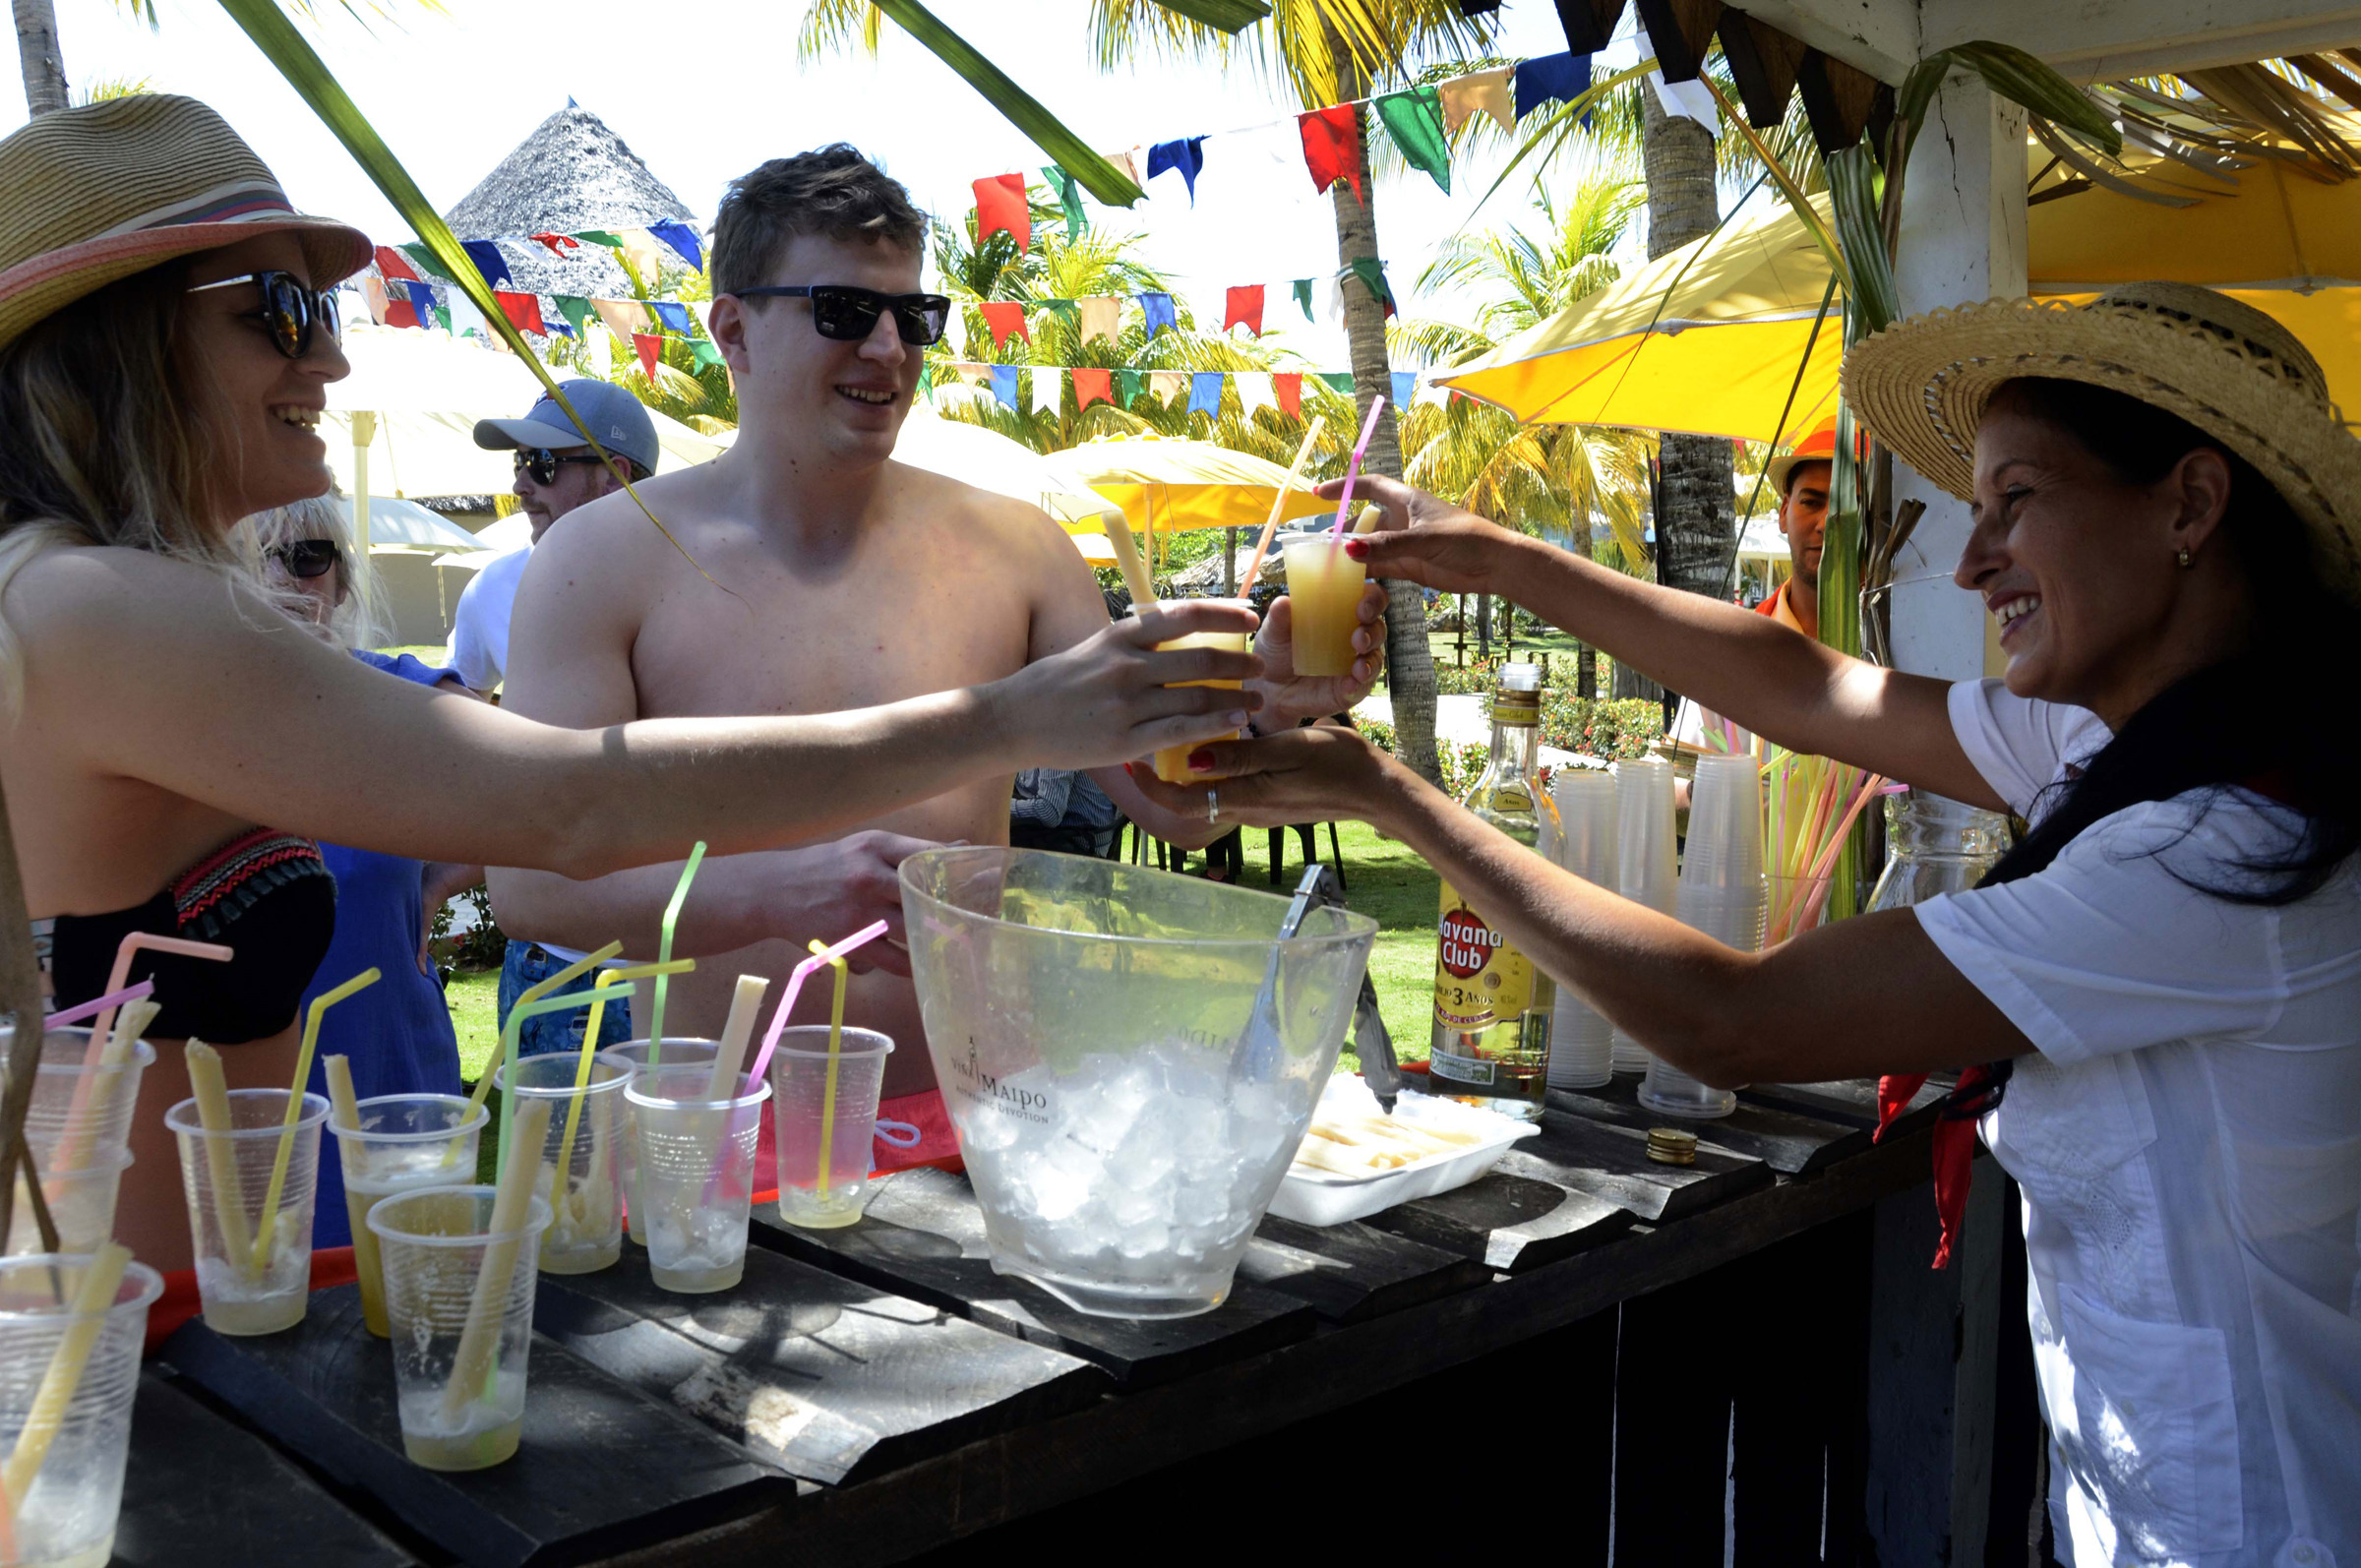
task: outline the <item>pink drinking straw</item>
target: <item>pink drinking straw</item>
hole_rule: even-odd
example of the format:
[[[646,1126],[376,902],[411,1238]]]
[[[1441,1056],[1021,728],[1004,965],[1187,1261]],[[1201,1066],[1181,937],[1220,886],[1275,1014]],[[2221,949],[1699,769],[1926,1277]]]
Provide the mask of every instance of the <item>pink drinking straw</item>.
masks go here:
[[[1332,543],[1339,546],[1346,531],[1351,500],[1360,469],[1376,424],[1386,404],[1385,398],[1381,395],[1375,397],[1356,445],[1352,451],[1338,505],[1337,519],[1331,534]]]
[[[92,999],[48,1015],[43,1020],[45,1027],[51,1029],[78,1024],[101,1011],[112,1011],[129,1002],[145,999],[153,994],[153,980],[145,980],[133,986],[106,994]]]
[[[146,949],[219,961],[230,961],[234,950],[229,946],[139,932],[129,934],[121,940],[105,991],[113,994],[124,988],[133,958],[137,950]],[[101,1011],[92,1025],[90,1064],[94,1064],[98,1048],[111,1031],[115,1009],[110,1006]]]
[[[794,969],[766,1032],[762,1045],[749,1071],[750,1081],[760,1082],[781,1036],[802,985],[809,976],[836,959],[885,933],[888,923],[881,919],[802,961]]]

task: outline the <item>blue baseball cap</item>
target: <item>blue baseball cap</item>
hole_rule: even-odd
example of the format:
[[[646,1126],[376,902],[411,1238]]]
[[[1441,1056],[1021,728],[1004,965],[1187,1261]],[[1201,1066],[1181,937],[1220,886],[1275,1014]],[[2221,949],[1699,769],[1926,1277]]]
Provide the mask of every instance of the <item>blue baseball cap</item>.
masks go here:
[[[598,380],[576,379],[559,384],[584,424],[571,420],[554,397],[544,396],[520,419],[478,420],[472,432],[476,446],[485,450],[561,449],[584,446],[594,439],[600,447],[653,474],[661,452],[653,423],[644,407],[629,391]]]

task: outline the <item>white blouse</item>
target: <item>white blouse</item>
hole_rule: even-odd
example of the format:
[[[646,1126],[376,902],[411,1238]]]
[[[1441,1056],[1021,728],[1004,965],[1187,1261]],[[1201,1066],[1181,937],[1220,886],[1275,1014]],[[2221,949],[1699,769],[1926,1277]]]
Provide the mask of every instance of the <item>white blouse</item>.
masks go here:
[[[1980,1129],[1996,1158],[2023,1186],[2035,1359],[2053,1447],[2051,1506],[2061,1551],[2077,1568],[2120,1564],[2361,1568],[2361,865],[2349,861],[2319,893],[2278,908],[2229,903],[2184,883],[2236,884],[2239,862],[2283,852],[2292,813],[2245,790],[2131,807],[2085,830],[2042,873],[2001,886],[1934,899],[1915,911],[1930,939],[2034,1045]],[[1950,716],[1971,761],[2016,813],[2037,819],[2044,790],[2110,738],[2094,713],[2012,696],[1997,680],[1952,687]]]

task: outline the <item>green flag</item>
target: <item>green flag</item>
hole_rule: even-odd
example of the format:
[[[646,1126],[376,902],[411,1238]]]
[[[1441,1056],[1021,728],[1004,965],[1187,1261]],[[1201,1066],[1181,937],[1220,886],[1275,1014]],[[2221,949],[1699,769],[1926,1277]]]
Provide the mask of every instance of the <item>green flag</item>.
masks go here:
[[[1381,262],[1374,258],[1355,258],[1350,265],[1352,271],[1362,283],[1372,297],[1382,302],[1384,313],[1388,318],[1396,314],[1396,304],[1384,277]]]
[[[1043,166],[1042,171],[1052,189],[1057,192],[1063,210],[1069,243],[1077,240],[1085,224],[1085,216],[1077,180],[1058,163]]]
[[[695,362],[698,368],[723,365],[724,360],[717,346],[708,338],[699,337],[692,340],[691,345]]]
[[[1126,407],[1140,393],[1144,375],[1136,370],[1117,369],[1114,373],[1117,389],[1118,403]]]
[[[1374,105],[1377,115],[1411,166],[1426,171],[1446,194],[1450,189],[1449,150],[1437,90],[1429,85],[1378,97]]]
[[[1351,372],[1342,373],[1317,373],[1317,378],[1332,391],[1350,396],[1355,392],[1355,381]]]
[[[575,231],[572,237],[583,242],[618,249],[623,248],[624,242],[621,236],[609,231],[597,230]]]
[[[431,308],[431,313],[438,327],[446,332],[454,332],[451,314],[448,307],[438,305]]]
[[[412,242],[397,247],[420,271],[421,276],[431,276],[456,282],[454,275],[437,260],[432,252],[423,244]]]
[[[586,332],[586,325],[592,314],[592,308],[586,297],[558,294],[553,297],[558,308],[569,324],[576,340],[583,341]]]
[[[1306,321],[1316,324],[1312,301],[1313,278],[1298,278],[1292,282],[1292,292]]]

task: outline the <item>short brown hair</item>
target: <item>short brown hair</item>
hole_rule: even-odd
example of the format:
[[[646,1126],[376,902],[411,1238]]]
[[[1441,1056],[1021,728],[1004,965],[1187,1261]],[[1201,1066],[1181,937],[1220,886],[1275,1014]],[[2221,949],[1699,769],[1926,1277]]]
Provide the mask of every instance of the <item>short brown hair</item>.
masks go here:
[[[796,235],[816,235],[837,240],[888,241],[908,252],[921,252],[927,233],[927,218],[912,205],[906,190],[851,146],[840,143],[793,156],[769,160],[732,182],[717,212],[710,276],[716,295],[761,285],[785,245]]]

